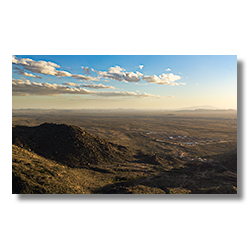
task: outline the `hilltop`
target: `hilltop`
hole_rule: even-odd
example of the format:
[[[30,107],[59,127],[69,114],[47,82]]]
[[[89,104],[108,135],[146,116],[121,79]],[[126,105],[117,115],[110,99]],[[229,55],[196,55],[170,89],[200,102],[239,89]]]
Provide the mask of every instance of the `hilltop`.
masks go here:
[[[110,164],[119,162],[123,162],[131,157],[131,152],[124,146],[112,143],[95,135],[89,133],[78,127],[64,124],[46,123],[34,127],[20,126],[13,126],[12,131],[12,144],[32,151],[42,156],[61,163],[66,164],[71,167],[81,167],[92,164],[97,165],[101,163]]]

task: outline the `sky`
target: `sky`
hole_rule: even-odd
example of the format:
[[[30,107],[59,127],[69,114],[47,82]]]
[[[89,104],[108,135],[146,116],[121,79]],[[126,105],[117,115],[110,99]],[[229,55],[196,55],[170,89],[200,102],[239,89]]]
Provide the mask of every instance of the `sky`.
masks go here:
[[[211,106],[221,109],[237,109],[237,55],[209,55],[205,56],[199,55],[190,56],[186,55],[169,56],[165,55],[87,55],[12,55],[12,109],[30,108],[53,109],[115,109],[119,108],[128,109],[177,109],[196,106]]]

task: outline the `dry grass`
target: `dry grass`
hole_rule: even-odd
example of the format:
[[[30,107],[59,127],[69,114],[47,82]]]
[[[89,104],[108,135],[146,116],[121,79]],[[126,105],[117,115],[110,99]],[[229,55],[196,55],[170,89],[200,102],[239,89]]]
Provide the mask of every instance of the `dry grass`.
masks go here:
[[[86,169],[73,169],[66,166],[45,158],[27,150],[13,145],[12,148],[12,157],[13,165],[12,163],[13,179],[13,193],[23,193],[30,194],[34,193],[55,194],[77,194],[90,193],[100,185],[103,185],[111,183],[111,177],[110,180],[102,178],[101,174],[95,171]],[[98,178],[98,184],[96,181]]]

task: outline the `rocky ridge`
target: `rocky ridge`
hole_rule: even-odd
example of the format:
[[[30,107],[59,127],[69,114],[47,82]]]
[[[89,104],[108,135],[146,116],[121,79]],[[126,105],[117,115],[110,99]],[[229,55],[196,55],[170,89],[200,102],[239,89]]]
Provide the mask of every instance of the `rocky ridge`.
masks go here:
[[[96,165],[100,164],[110,164],[119,162],[123,162],[131,157],[132,155],[131,151],[127,148],[121,145],[117,145],[99,137],[91,134],[78,127],[64,124],[45,123],[35,127],[19,126],[12,126],[12,144],[33,151],[38,154],[61,163],[66,164],[71,167],[82,167],[92,164]]]

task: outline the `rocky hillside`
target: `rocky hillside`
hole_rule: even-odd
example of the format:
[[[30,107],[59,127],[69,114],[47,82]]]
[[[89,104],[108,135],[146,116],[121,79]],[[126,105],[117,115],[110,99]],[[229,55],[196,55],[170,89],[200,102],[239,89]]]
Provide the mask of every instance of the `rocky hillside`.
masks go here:
[[[12,144],[32,151],[40,155],[45,157],[67,165],[71,167],[83,167],[92,164],[96,165],[101,164],[110,164],[124,161],[130,159],[132,153],[126,147],[109,142],[85,131],[78,127],[64,124],[45,123],[35,127],[19,126],[13,126],[12,131]]]
[[[103,178],[103,173],[85,168],[72,168],[67,166],[45,158],[31,151],[12,145],[12,193],[15,194],[87,194],[94,193],[94,190],[108,184],[112,183],[109,175],[105,178]]]

